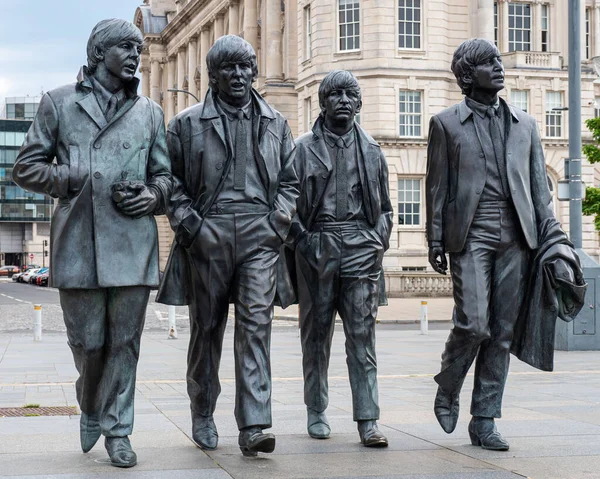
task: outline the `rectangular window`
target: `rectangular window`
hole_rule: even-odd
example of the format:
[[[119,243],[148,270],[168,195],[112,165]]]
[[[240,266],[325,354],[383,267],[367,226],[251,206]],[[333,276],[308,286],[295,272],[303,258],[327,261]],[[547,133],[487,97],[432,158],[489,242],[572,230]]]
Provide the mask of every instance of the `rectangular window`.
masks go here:
[[[494,2],[494,42],[497,47],[498,45],[498,6],[497,2]]]
[[[528,111],[529,92],[526,90],[512,90],[510,94],[510,103],[516,107],[526,112]]]
[[[422,101],[421,92],[400,90],[399,95],[399,137],[422,137]]]
[[[421,213],[421,179],[399,178],[398,181],[398,224],[401,226],[416,226],[420,225]]]
[[[311,98],[309,97],[304,99],[304,118],[305,122],[304,129],[305,132],[309,132],[311,130],[312,126],[312,111]]]
[[[311,14],[311,9],[310,4],[304,8],[304,29],[305,33],[304,37],[305,45],[305,49],[304,56],[305,60],[311,58],[312,52],[312,37]]]
[[[586,60],[591,58],[590,53],[590,22],[591,12],[589,8],[585,8],[585,55]]]
[[[358,50],[360,47],[360,25],[359,0],[338,0],[339,47],[339,51]]]
[[[594,114],[595,118],[599,118],[600,116],[600,98],[598,97],[596,97],[594,103]]]
[[[398,46],[402,49],[421,49],[421,26],[422,22],[421,15],[422,15],[421,0],[398,0]]]
[[[562,135],[562,111],[557,109],[562,107],[562,92],[546,92],[546,113],[545,117],[546,121],[546,137],[556,137],[560,138]]]
[[[541,48],[542,52],[549,52],[549,37],[548,33],[549,29],[549,6],[545,4],[541,6]]]
[[[508,15],[509,27],[508,31],[509,35],[509,51],[531,51],[531,5],[522,3],[512,2],[508,4],[509,13]]]

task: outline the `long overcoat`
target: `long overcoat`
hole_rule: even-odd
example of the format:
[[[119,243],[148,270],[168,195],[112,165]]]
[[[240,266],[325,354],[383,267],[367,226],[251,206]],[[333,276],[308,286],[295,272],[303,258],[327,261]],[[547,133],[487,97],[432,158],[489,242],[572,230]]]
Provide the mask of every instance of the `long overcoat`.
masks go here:
[[[216,108],[214,94],[210,88],[203,102],[188,108],[172,119],[167,128],[169,154],[172,162],[174,189],[167,211],[175,237],[157,297],[157,302],[175,305],[190,305],[190,260],[185,248],[189,247],[202,224],[203,218],[211,207],[222,188],[233,161],[233,153],[228,146],[225,127],[226,117]],[[269,216],[270,224],[284,242],[287,237],[292,219],[295,213],[298,194],[298,180],[294,167],[295,148],[291,132],[286,119],[278,112],[269,106],[256,91],[252,89],[252,100],[257,117],[253,123],[253,155],[272,210]],[[278,265],[276,302],[280,304],[291,295],[289,277],[284,262],[279,261]]]
[[[80,72],[77,83],[60,87],[45,94],[13,168],[13,180],[24,189],[58,198],[51,225],[50,248],[51,255],[50,284],[58,288],[82,288],[115,287],[139,285],[156,286],[159,282],[158,257],[158,233],[153,214],[136,219],[121,213],[111,197],[111,185],[126,175],[128,180],[142,180],[159,192],[159,209],[154,213],[159,213],[171,191],[171,178],[162,110],[152,100],[136,95],[137,79],[127,86],[128,99],[108,123],[105,118],[95,97],[85,66]]]

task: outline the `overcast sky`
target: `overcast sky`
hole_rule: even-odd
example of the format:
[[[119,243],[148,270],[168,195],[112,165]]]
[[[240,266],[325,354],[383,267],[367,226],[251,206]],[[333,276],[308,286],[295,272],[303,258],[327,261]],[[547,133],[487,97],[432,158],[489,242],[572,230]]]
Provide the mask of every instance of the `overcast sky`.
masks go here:
[[[74,82],[80,67],[86,63],[86,44],[91,30],[98,21],[108,18],[120,18],[132,21],[137,6],[143,4],[141,0],[0,0],[0,111],[4,104],[4,98],[8,96],[34,96],[62,85]]]

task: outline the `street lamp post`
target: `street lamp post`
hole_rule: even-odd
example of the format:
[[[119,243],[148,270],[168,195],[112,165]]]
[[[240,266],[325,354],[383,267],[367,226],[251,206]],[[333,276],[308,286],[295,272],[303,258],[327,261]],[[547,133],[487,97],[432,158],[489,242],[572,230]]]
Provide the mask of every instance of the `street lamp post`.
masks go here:
[[[168,89],[167,91],[172,92],[181,92],[187,94],[188,94],[191,96],[199,103],[200,101],[196,95],[195,95],[189,91],[181,89],[177,89],[173,88],[172,89]]]

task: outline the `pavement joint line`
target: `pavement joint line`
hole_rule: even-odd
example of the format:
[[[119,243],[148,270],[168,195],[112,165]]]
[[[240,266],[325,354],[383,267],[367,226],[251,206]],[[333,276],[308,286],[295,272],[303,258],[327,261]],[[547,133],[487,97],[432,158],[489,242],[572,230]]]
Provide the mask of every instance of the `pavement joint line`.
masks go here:
[[[520,371],[510,372],[511,376],[526,376],[559,375],[600,375],[600,370],[573,370],[571,371],[556,371],[552,372],[540,371]],[[39,383],[35,382],[15,383],[0,383],[0,387],[30,387],[53,386],[70,386],[75,384],[75,380],[65,382],[47,382]],[[421,373],[419,374],[385,375],[378,375],[378,380],[393,379],[433,378],[438,373]],[[137,380],[135,384],[183,384],[187,382],[185,379],[159,379],[155,380]],[[303,381],[304,377],[275,377],[271,381],[286,382],[294,382]],[[328,380],[347,380],[349,376],[330,376]],[[235,383],[235,378],[220,378],[221,383]],[[474,373],[470,373],[466,376],[474,376]]]

